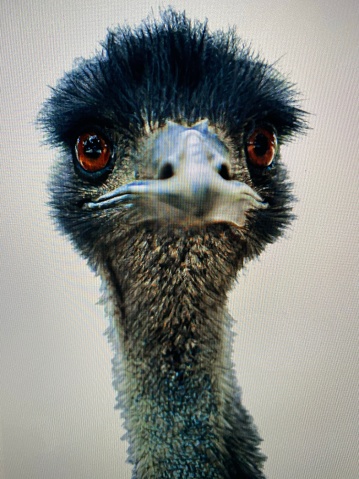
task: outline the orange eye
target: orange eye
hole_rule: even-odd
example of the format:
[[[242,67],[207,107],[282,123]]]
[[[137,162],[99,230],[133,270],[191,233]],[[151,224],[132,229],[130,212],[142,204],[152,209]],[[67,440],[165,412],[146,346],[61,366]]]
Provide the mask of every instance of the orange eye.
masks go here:
[[[275,134],[271,131],[264,128],[256,128],[250,135],[246,145],[247,153],[248,158],[254,166],[261,167],[265,167],[269,166],[272,162],[274,158],[277,151],[277,139]]]
[[[91,173],[96,172],[106,167],[109,162],[111,155],[111,150],[107,143],[101,135],[93,132],[87,132],[80,135],[77,140],[75,148],[77,160],[84,170]]]

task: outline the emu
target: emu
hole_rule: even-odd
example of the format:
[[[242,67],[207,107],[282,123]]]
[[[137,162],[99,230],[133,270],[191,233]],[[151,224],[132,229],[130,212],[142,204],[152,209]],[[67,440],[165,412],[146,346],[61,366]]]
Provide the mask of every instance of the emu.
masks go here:
[[[265,457],[259,447],[261,440],[250,416],[243,405],[232,360],[232,320],[226,309],[227,296],[243,266],[278,238],[292,219],[292,194],[285,167],[280,157],[280,145],[305,128],[305,113],[299,108],[296,90],[273,66],[262,61],[243,45],[233,30],[210,32],[206,22],[192,22],[183,14],[167,8],[159,20],[147,19],[138,28],[121,27],[109,32],[100,52],[90,59],[81,61],[59,81],[40,113],[40,121],[50,143],[62,151],[53,167],[49,185],[51,209],[57,223],[96,274],[102,278],[109,322],[108,336],[114,350],[113,371],[118,403],[123,410],[134,479],[255,479],[264,478],[262,470]]]

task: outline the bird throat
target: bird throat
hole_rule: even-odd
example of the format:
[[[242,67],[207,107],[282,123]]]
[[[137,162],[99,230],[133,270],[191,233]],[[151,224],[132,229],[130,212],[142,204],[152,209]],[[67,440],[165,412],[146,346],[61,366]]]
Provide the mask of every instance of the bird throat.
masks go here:
[[[241,265],[243,254],[238,234],[230,227],[215,225],[201,231],[178,229],[144,229],[129,238],[119,238],[116,247],[107,249],[119,253],[105,258],[102,274],[106,284],[106,300],[111,324],[109,336],[115,351],[114,365],[115,385],[119,393],[119,404],[124,410],[131,448],[135,477],[157,478],[170,477],[227,478],[224,464],[228,461],[223,443],[224,432],[223,411],[225,401],[223,394],[228,378],[224,372],[231,370],[230,316],[225,312],[226,296]]]

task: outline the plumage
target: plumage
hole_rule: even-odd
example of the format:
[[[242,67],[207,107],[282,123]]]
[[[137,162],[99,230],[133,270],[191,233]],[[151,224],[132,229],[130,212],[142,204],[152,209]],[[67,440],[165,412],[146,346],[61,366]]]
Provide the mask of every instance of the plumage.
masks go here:
[[[49,185],[51,209],[58,225],[103,281],[105,301],[110,322],[108,333],[115,354],[113,362],[114,384],[124,416],[134,479],[182,478],[205,479],[263,478],[262,468],[265,457],[259,449],[260,438],[250,416],[243,407],[232,361],[232,320],[226,309],[227,295],[244,263],[261,253],[267,244],[274,241],[291,221],[291,187],[279,153],[281,144],[305,127],[304,114],[299,107],[294,87],[273,67],[252,54],[234,32],[210,32],[206,23],[191,22],[185,14],[166,9],[159,20],[148,19],[137,28],[120,27],[110,32],[99,53],[89,60],[83,60],[60,80],[42,109],[40,120],[50,142],[62,151],[53,167]]]

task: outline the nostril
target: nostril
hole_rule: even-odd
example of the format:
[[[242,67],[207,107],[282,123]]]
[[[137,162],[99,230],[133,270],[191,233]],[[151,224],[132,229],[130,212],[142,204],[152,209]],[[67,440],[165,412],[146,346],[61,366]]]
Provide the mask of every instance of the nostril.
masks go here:
[[[228,166],[226,164],[222,164],[218,169],[218,174],[225,180],[230,180],[230,174]]]
[[[159,179],[168,179],[174,176],[174,171],[172,165],[169,163],[165,163],[162,167],[159,174]]]

